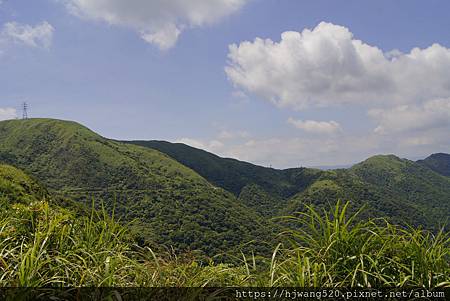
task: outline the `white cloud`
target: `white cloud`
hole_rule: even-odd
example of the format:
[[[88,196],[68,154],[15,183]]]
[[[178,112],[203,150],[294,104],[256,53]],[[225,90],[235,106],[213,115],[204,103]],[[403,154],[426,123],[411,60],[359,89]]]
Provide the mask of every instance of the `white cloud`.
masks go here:
[[[53,26],[45,21],[41,23],[33,27],[33,26],[26,24],[22,24],[15,22],[9,22],[3,25],[0,34],[0,39],[5,43],[9,43],[9,42],[21,44],[31,47],[42,48],[47,49],[51,46],[54,30]]]
[[[306,29],[301,32],[290,31],[282,33],[279,43],[268,39],[256,38],[253,42],[245,41],[238,45],[234,44],[229,47],[228,64],[225,68],[228,77],[236,86],[270,101],[280,107],[290,107],[296,109],[304,109],[308,107],[326,107],[338,104],[384,105],[389,104],[404,104],[450,96],[450,50],[436,43],[425,49],[414,48],[410,53],[404,54],[396,50],[385,53],[377,47],[368,45],[354,38],[349,29],[329,23],[322,22],[312,30]]]
[[[384,109],[373,109],[369,111],[369,115],[377,121],[379,125],[375,130],[376,133],[384,134],[397,133],[412,131],[420,131],[447,127],[450,133],[450,98],[427,101],[421,104],[403,105],[392,108]]]
[[[193,147],[201,149],[221,155],[225,155],[225,150],[231,145],[239,143],[245,143],[251,136],[249,132],[243,130],[239,130],[233,131],[225,129],[221,129],[212,139],[199,139],[186,137],[178,139],[173,142],[178,143],[183,143]]]
[[[335,121],[327,121],[329,122],[321,121],[308,120],[302,121],[304,120],[298,120],[293,118],[289,118],[288,123],[292,125],[298,129],[303,130],[303,131],[315,134],[333,134],[342,131],[340,124]]]
[[[202,26],[216,22],[229,15],[239,10],[248,0],[139,0],[62,0],[73,14],[85,18],[103,21],[113,25],[124,26],[136,30],[145,41],[155,44],[162,49],[166,49],[172,47],[176,42],[180,33],[187,28]]]
[[[161,50],[167,50],[175,45],[181,32],[181,30],[177,28],[174,24],[168,24],[166,27],[162,28],[157,32],[153,33],[142,33],[141,36],[146,42],[151,43],[158,45]]]
[[[12,108],[0,108],[0,121],[5,120],[14,119],[17,117],[17,113],[16,109]]]
[[[240,138],[247,138],[251,135],[246,131],[237,131],[221,130],[218,136],[219,139],[224,140]]]
[[[211,152],[223,157],[230,157],[264,166],[271,166],[277,168],[289,168],[303,166],[327,166],[345,165],[358,162],[376,154],[395,154],[401,157],[414,157],[426,156],[433,153],[450,149],[450,142],[448,138],[449,129],[418,132],[410,135],[380,135],[376,133],[370,133],[350,135],[332,135],[328,136],[314,135],[307,137],[284,137],[278,136],[242,139],[230,139],[222,141],[203,139],[199,140],[189,139],[181,139],[177,141]]]
[[[306,162],[310,165],[343,164],[353,162],[378,153],[393,153],[403,156],[417,156],[450,149],[450,49],[436,43],[425,49],[415,48],[405,53],[395,49],[387,52],[356,39],[348,28],[323,22],[312,30],[306,29],[300,32],[283,32],[279,42],[258,38],[229,46],[228,65],[224,68],[228,77],[237,89],[260,97],[280,107],[301,110],[318,107],[322,110],[338,105],[343,105],[349,109],[346,118],[351,118],[350,112],[368,111],[368,115],[376,124],[375,129],[364,133],[365,123],[360,129],[339,135],[330,135],[343,132],[338,122],[288,119],[288,123],[301,130],[298,137],[268,137],[243,143],[227,144],[223,152],[242,159],[264,164],[268,162],[280,166],[295,166],[296,162]]]

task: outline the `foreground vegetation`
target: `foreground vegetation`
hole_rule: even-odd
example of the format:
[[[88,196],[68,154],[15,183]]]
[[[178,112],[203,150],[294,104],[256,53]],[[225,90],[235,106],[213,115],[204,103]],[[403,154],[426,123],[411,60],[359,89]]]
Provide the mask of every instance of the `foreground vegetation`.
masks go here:
[[[416,229],[403,229],[382,221],[373,220],[356,222],[355,215],[347,216],[347,205],[338,205],[333,210],[321,214],[310,207],[307,212],[291,219],[300,226],[282,233],[284,243],[274,247],[273,257],[267,259],[242,254],[239,264],[200,263],[191,255],[178,257],[172,254],[156,254],[150,249],[137,246],[125,227],[121,226],[105,213],[94,210],[87,216],[77,216],[73,212],[50,205],[45,201],[27,202],[12,202],[4,195],[0,200],[0,286],[127,286],[256,286],[347,287],[402,286],[443,287],[450,286],[450,236],[442,231],[436,234]]]

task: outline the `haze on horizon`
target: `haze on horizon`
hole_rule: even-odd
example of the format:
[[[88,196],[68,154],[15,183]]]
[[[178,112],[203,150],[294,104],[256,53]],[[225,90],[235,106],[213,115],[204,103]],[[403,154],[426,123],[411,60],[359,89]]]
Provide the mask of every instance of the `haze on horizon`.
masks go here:
[[[30,116],[74,120],[109,138],[128,140],[165,140],[185,143],[223,156],[279,168],[306,166],[346,165],[360,161],[372,155],[390,153],[413,159],[450,150],[450,25],[448,1],[388,0],[365,2],[358,1],[232,0],[167,1],[73,0],[0,1],[0,121],[21,116],[20,105],[24,100],[30,104]]]

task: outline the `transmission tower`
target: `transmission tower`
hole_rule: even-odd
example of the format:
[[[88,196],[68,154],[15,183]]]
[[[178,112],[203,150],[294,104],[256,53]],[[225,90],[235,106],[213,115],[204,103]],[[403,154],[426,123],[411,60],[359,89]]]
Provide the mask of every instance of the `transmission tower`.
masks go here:
[[[22,111],[23,109],[22,119],[28,119],[28,105],[25,101],[23,104],[23,106]]]

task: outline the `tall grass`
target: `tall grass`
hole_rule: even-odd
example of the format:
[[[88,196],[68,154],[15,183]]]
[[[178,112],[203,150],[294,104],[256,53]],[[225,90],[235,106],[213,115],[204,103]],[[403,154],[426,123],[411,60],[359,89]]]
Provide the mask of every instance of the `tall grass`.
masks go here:
[[[286,241],[284,248],[278,251],[278,259],[273,259],[276,269],[270,273],[276,276],[272,276],[269,285],[279,285],[309,287],[377,287],[387,286],[392,287],[404,286],[427,287],[435,287],[450,286],[450,235],[441,231],[436,234],[419,229],[409,228],[403,228],[391,224],[384,219],[357,220],[361,210],[353,214],[348,213],[349,203],[343,204],[338,202],[335,207],[328,211],[319,212],[311,206],[307,206],[307,211],[296,216],[285,217],[293,222],[294,227],[283,233]]]
[[[141,248],[135,245],[129,231],[109,217],[104,210],[92,210],[90,216],[77,216],[73,213],[59,208],[51,208],[47,202],[39,202],[28,205],[22,204],[9,204],[4,200],[0,204],[1,209],[0,214],[0,287],[15,287],[68,286],[125,287],[148,286],[202,286],[241,283],[240,269],[224,265],[215,265],[201,266],[193,260],[188,260],[182,257],[166,256],[157,256],[148,248]]]
[[[412,228],[401,228],[383,220],[358,220],[358,212],[350,215],[348,205],[339,203],[329,211],[320,212],[312,207],[307,207],[307,211],[298,215],[284,218],[290,220],[291,228],[280,234],[283,243],[274,246],[273,256],[269,258],[241,254],[242,264],[201,264],[190,256],[176,256],[172,254],[156,254],[149,248],[136,246],[126,227],[120,225],[103,210],[93,210],[84,217],[44,202],[28,204],[11,204],[0,197],[0,286],[27,287],[54,286],[60,287],[75,286],[131,287],[142,286],[248,286],[359,287],[403,286],[438,287],[450,286],[450,236],[443,232],[434,233]]]

